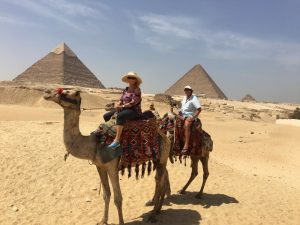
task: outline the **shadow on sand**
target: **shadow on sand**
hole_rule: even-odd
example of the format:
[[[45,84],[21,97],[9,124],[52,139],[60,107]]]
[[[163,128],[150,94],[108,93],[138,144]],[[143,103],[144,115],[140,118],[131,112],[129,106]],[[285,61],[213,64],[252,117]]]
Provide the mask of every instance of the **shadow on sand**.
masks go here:
[[[194,204],[201,205],[205,208],[208,208],[212,206],[219,206],[223,204],[226,204],[239,203],[238,200],[233,197],[223,194],[210,194],[204,193],[201,199],[199,199],[195,198],[195,197],[198,192],[185,192],[187,193],[183,195],[177,194],[172,195],[171,197],[165,200],[165,202],[168,206],[171,203],[179,205]]]
[[[198,225],[200,224],[201,216],[198,211],[187,209],[165,209],[167,210],[162,210],[160,214],[157,217],[158,221],[159,222],[155,224],[161,224],[184,225]],[[148,220],[150,214],[149,212],[144,214],[139,218],[142,218],[142,221],[137,221],[127,222],[126,225],[147,225],[151,224]]]

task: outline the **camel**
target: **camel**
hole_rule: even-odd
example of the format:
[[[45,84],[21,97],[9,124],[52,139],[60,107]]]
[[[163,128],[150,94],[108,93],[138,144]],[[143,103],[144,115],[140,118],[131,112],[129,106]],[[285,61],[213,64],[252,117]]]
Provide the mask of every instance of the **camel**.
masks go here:
[[[185,194],[187,189],[192,182],[198,175],[198,165],[199,161],[202,163],[203,173],[202,185],[199,191],[195,197],[201,200],[203,192],[207,179],[209,175],[208,165],[209,155],[213,148],[213,142],[209,134],[203,130],[202,131],[202,125],[198,127],[193,129],[192,132],[198,132],[201,136],[202,141],[202,145],[197,149],[198,154],[195,153],[190,155],[192,172],[189,179],[182,189],[177,192],[180,194]],[[171,143],[170,148],[170,153],[169,158],[172,164],[174,163],[173,159],[174,155],[173,150],[175,125],[166,129],[167,136]],[[173,112],[173,107],[177,107],[171,101],[171,110],[164,116],[162,120],[166,119],[175,121],[178,120],[178,114]],[[146,205],[149,206],[153,205],[154,203],[156,193],[155,192],[153,199],[147,202]],[[170,181],[167,181],[166,184],[169,185]],[[182,156],[179,156],[181,161]]]
[[[105,205],[102,221],[96,224],[104,225],[108,223],[108,219],[109,205],[111,193],[110,189],[109,180],[110,178],[114,194],[114,202],[118,211],[119,223],[120,225],[124,225],[122,206],[122,195],[119,182],[119,170],[118,168],[120,157],[116,158],[109,162],[104,164],[99,154],[96,154],[96,139],[95,134],[92,133],[88,136],[83,136],[79,129],[79,119],[81,111],[80,109],[81,101],[80,91],[72,90],[46,90],[44,97],[45,100],[52,101],[60,105],[64,111],[64,121],[63,138],[67,153],[72,155],[77,158],[92,161],[95,165],[99,174],[100,180],[103,186],[103,197]],[[170,144],[167,137],[160,132],[159,138],[161,139],[159,148],[161,157],[156,166],[156,174],[155,178],[156,186],[156,194],[154,199],[154,207],[150,214],[149,221],[156,222],[156,215],[160,212],[166,192],[169,191],[165,188],[168,180],[168,174],[166,168],[166,166],[168,159]]]

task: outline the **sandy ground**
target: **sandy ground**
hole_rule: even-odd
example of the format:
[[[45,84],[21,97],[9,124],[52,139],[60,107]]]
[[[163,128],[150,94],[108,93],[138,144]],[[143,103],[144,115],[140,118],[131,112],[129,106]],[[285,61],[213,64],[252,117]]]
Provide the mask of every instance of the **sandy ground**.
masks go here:
[[[186,195],[178,195],[177,192],[189,178],[190,171],[189,160],[186,167],[181,163],[168,164],[172,191],[172,196],[165,201],[162,212],[158,217],[160,225],[229,224],[281,224],[288,225],[299,224],[300,218],[300,151],[299,127],[295,126],[276,124],[272,116],[253,120],[241,119],[239,109],[258,109],[290,107],[289,105],[278,105],[232,102],[226,101],[227,106],[234,105],[236,112],[225,111],[218,106],[225,101],[216,103],[211,100],[203,100],[208,107],[201,113],[204,129],[210,133],[214,141],[214,148],[209,161],[210,173],[203,198],[199,200],[193,197],[200,188],[202,176],[201,166],[199,170],[199,175],[190,186]],[[63,117],[62,110],[54,105],[41,103],[39,98],[28,100],[29,96],[25,96],[30,104],[21,104],[21,99],[18,103],[0,104],[0,210],[0,225],[73,224],[71,225],[94,224],[102,218],[103,206],[102,195],[98,195],[99,185],[99,178],[95,167],[82,160],[71,157],[64,163],[63,158],[65,151],[62,139]],[[149,224],[145,221],[151,209],[143,204],[151,198],[154,190],[154,174],[137,181],[133,178],[121,177],[124,217],[126,224],[133,225]],[[89,134],[101,122],[103,110],[97,111],[86,111],[81,114],[80,128],[83,134]],[[109,223],[116,224],[118,221],[117,212],[112,199],[110,208]],[[157,103],[158,112],[162,113],[168,110],[166,105]],[[91,107],[98,99],[94,96],[88,102]],[[144,101],[144,108],[149,104],[151,97]],[[113,99],[112,95],[107,94],[103,99]]]

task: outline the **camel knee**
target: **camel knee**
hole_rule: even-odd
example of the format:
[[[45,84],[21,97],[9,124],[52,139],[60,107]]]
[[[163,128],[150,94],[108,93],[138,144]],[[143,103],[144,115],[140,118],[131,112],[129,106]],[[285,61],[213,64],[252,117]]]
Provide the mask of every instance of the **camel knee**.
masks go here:
[[[104,188],[103,195],[103,200],[105,201],[109,201],[111,196],[111,192],[109,190],[105,190]]]
[[[118,197],[114,199],[114,203],[118,209],[119,208],[122,206],[122,197]]]
[[[198,173],[199,172],[193,172],[191,175],[192,179],[193,178],[197,177]]]
[[[108,195],[103,195],[103,199],[106,203],[106,201],[110,201],[110,194]]]

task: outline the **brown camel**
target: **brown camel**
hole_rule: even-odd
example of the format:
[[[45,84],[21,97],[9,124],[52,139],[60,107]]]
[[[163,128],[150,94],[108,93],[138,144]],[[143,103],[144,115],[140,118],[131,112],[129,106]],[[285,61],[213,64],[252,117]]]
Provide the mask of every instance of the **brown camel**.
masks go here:
[[[47,100],[52,101],[60,105],[64,110],[64,129],[63,134],[64,142],[67,152],[77,158],[91,161],[96,165],[103,187],[103,197],[105,204],[104,214],[100,224],[108,224],[108,217],[109,205],[111,193],[108,179],[110,179],[113,188],[114,196],[114,202],[117,208],[119,219],[119,224],[122,225],[124,224],[122,208],[122,196],[119,181],[118,164],[119,166],[120,157],[116,158],[109,162],[104,164],[101,158],[98,154],[95,154],[96,150],[96,138],[94,134],[87,136],[82,135],[79,129],[79,123],[81,99],[79,91],[65,91],[61,90],[51,91],[50,90],[45,92],[44,99]],[[168,180],[168,174],[166,168],[169,153],[170,145],[168,138],[165,135],[161,134],[159,135],[160,141],[160,152],[161,157],[156,166],[156,174],[155,178],[156,186],[156,195],[154,199],[154,208],[150,215],[149,219],[152,223],[156,221],[156,215],[160,212],[166,192],[168,191],[166,188],[166,183]]]
[[[209,134],[203,130],[201,124],[199,126],[192,129],[192,132],[199,132],[202,141],[200,146],[196,146],[198,147],[195,152],[192,152],[190,156],[191,162],[191,167],[192,169],[190,177],[188,181],[178,193],[185,194],[186,190],[193,180],[197,177],[198,173],[198,164],[201,160],[203,171],[203,178],[201,187],[199,193],[195,197],[200,199],[202,197],[205,184],[209,175],[208,165],[209,155],[213,148],[213,142]],[[176,157],[173,152],[174,138],[174,134],[176,123],[179,119],[177,114],[173,112],[173,104],[171,104],[171,111],[166,114],[163,118],[163,123],[168,120],[173,122],[174,126],[168,126],[168,128],[164,129],[171,143],[170,148],[170,153],[169,157],[171,162],[173,163],[173,157]],[[154,198],[150,201],[145,204],[147,205],[153,205],[156,193],[155,192]],[[183,156],[179,156],[181,162],[182,157]],[[170,184],[168,180],[166,184]]]

